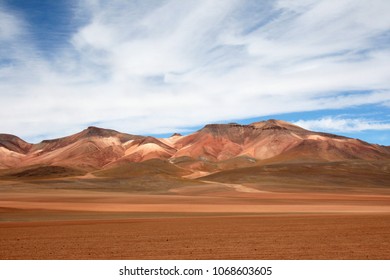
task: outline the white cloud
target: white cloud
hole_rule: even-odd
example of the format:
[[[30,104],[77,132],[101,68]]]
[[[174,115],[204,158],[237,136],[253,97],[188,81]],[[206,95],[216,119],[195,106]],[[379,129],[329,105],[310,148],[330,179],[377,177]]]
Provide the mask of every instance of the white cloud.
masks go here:
[[[309,130],[319,131],[348,132],[359,132],[369,130],[390,130],[390,122],[383,122],[374,120],[346,118],[332,117],[325,117],[320,119],[310,120],[298,120],[295,124]]]
[[[0,51],[0,96],[2,105],[0,131],[35,139],[44,134],[54,138],[74,132],[91,123],[131,133],[154,133],[173,132],[210,122],[292,112],[300,112],[322,109],[334,109],[369,104],[390,104],[390,54],[388,33],[390,28],[390,19],[387,14],[390,2],[385,0],[364,1],[340,0],[312,1],[308,0],[252,1],[173,1],[105,1],[83,0],[75,10],[75,16],[84,19],[70,36],[67,49],[57,50],[52,47],[50,59],[37,46],[26,20],[12,10],[0,9],[0,26],[5,26],[8,33],[0,33],[0,46],[12,43],[12,50]]]
[[[7,41],[12,41],[16,37],[21,35],[23,28],[23,24],[17,17],[12,14],[8,13],[6,9],[4,9],[0,4],[0,42]]]

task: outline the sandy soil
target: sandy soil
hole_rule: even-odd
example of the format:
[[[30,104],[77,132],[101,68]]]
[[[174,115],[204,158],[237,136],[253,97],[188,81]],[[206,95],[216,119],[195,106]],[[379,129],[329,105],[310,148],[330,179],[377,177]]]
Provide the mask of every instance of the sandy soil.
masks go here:
[[[339,215],[289,215],[269,215],[253,217],[228,217],[146,218],[137,218],[122,220],[105,220],[92,221],[5,223],[0,224],[0,250],[2,259],[390,259],[390,215]]]
[[[266,192],[238,184],[212,183],[207,184],[175,188],[162,195],[143,193],[129,193],[79,189],[46,189],[37,187],[14,190],[14,188],[1,192],[0,201],[0,208],[21,209],[25,210],[32,209],[38,209],[64,211],[128,212],[160,212],[183,213],[390,213],[390,195],[385,194],[317,193],[305,192],[301,193]],[[8,221],[5,214],[0,217],[0,221]]]
[[[274,192],[249,185],[210,182],[203,184],[171,188],[162,194],[115,191],[111,191],[100,185],[86,183],[77,189],[69,183],[49,181],[49,183],[22,184],[7,182],[0,183],[0,259],[390,259],[390,195],[385,192],[375,194],[372,190],[368,193],[340,192]]]

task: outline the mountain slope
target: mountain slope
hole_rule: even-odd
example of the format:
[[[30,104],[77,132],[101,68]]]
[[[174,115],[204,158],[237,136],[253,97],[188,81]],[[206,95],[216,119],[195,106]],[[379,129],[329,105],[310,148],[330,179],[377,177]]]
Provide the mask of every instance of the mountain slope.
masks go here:
[[[327,162],[357,160],[364,160],[369,161],[390,159],[390,147],[375,145],[358,140],[332,134],[310,131],[289,123],[278,120],[267,120],[246,125],[234,124],[210,124],[199,130],[186,136],[175,134],[168,138],[159,139],[152,137],[127,134],[112,130],[94,127],[90,127],[78,133],[66,137],[43,141],[37,144],[30,144],[15,136],[6,134],[0,134],[0,169],[11,169],[18,168],[27,174],[36,174],[36,171],[24,171],[30,167],[37,168],[48,166],[64,167],[87,172],[112,169],[121,170],[121,165],[137,169],[137,164],[127,164],[156,160],[163,165],[174,165],[175,174],[179,177],[184,176],[200,176],[222,171],[265,164],[287,162]]]
[[[15,167],[21,162],[22,158],[24,158],[26,153],[28,153],[32,146],[32,144],[28,143],[16,136],[8,134],[0,134],[0,169],[10,168]]]
[[[374,145],[355,139],[324,133],[312,132],[283,121],[271,120],[245,125],[232,124],[222,125],[208,125],[196,132],[179,140],[176,144],[177,152],[173,157],[187,156],[193,158],[199,158],[212,161],[219,161],[241,156],[251,157],[258,160],[263,160],[278,157],[278,160],[300,158],[315,160],[326,160],[365,159],[369,160],[378,159],[389,158],[389,149],[378,145]]]

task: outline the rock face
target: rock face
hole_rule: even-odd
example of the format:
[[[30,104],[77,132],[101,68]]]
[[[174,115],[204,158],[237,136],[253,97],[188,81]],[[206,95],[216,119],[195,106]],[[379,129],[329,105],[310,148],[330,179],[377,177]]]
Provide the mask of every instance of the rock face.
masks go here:
[[[159,139],[155,138],[121,133],[113,130],[91,127],[71,136],[50,140],[45,140],[37,144],[30,144],[15,136],[6,134],[0,134],[0,169],[24,168],[30,166],[60,166],[90,171],[110,168],[127,162],[142,162],[154,159],[158,159],[191,171],[201,171],[214,169],[235,168],[265,161],[279,162],[304,160],[309,161],[379,160],[385,160],[390,159],[390,147],[375,145],[355,139],[324,133],[309,131],[289,123],[278,120],[268,120],[245,125],[232,123],[228,124],[210,124],[199,130],[186,136],[175,134],[168,138]]]

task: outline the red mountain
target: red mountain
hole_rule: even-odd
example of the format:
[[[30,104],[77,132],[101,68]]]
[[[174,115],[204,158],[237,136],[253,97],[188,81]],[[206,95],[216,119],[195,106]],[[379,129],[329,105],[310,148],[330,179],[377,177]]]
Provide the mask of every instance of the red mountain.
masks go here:
[[[37,144],[29,144],[15,136],[0,133],[0,169],[7,170],[24,170],[29,167],[57,166],[79,170],[89,171],[113,168],[131,162],[135,163],[148,161],[154,159],[161,160],[167,164],[175,165],[187,175],[192,173],[197,176],[217,171],[250,166],[265,162],[282,162],[311,161],[320,162],[358,160],[379,160],[390,159],[390,148],[386,146],[374,145],[359,140],[331,134],[309,131],[289,123],[277,120],[269,120],[246,125],[232,124],[211,124],[187,136],[175,134],[168,138],[160,139],[122,133],[113,130],[91,127],[71,136],[50,140],[45,140]]]
[[[283,157],[288,158],[304,158],[320,160],[371,159],[380,159],[389,157],[389,148],[377,145],[373,145],[359,140],[325,133],[312,132],[283,121],[271,120],[246,125],[230,124],[208,125],[197,132],[178,140],[174,146],[179,150],[173,157],[186,156],[194,158],[201,157],[213,161],[217,161],[224,160],[239,156],[247,156],[259,160],[270,159],[278,156],[278,160],[282,160]]]

